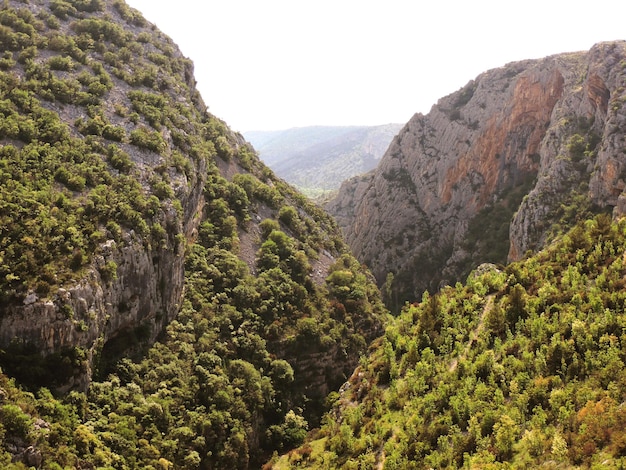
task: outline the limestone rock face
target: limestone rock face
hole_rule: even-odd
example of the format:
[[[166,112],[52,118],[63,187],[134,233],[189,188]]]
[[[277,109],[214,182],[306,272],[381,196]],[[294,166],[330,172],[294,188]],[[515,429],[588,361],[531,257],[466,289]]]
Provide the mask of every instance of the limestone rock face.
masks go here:
[[[626,166],[624,151],[626,42],[599,43],[588,52],[572,53],[513,63],[483,73],[460,90],[440,100],[427,115],[416,114],[393,141],[377,168],[368,174],[343,183],[338,196],[327,206],[342,228],[357,257],[368,264],[381,285],[389,273],[394,275],[393,289],[398,300],[412,300],[424,290],[459,280],[478,264],[518,259],[527,251],[541,247],[559,227],[564,228],[585,212],[614,209],[617,215],[626,211],[623,170]]]

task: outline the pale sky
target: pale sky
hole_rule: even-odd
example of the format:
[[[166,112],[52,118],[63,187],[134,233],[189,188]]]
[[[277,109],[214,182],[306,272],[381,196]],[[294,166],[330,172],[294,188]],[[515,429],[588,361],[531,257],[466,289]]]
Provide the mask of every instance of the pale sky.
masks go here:
[[[139,10],[177,43],[185,55],[194,61],[198,87],[211,113],[224,120],[234,131],[275,130],[312,125],[372,125],[407,122],[415,112],[427,113],[438,99],[459,89],[482,72],[514,61],[588,49],[597,42],[626,38],[626,2],[622,0],[526,0],[522,1],[480,0],[126,0],[129,5]]]

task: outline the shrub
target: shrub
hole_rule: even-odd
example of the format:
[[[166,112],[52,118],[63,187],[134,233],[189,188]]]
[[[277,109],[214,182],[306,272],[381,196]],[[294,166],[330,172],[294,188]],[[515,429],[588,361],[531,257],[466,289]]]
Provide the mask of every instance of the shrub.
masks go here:
[[[164,152],[166,148],[166,144],[161,134],[155,131],[150,131],[143,127],[139,127],[131,132],[130,139],[131,143],[141,148],[153,151],[160,154]]]
[[[52,56],[48,61],[48,65],[52,70],[65,71],[70,71],[74,69],[74,64],[73,60],[69,57],[65,56]]]
[[[53,13],[56,16],[60,19],[64,20],[68,18],[68,16],[75,16],[77,13],[77,9],[73,5],[68,2],[64,0],[53,0],[50,5],[50,9]]]
[[[117,264],[113,261],[108,261],[105,266],[100,269],[100,273],[103,279],[106,283],[110,283],[112,281],[117,279]]]
[[[102,135],[104,138],[118,142],[123,142],[126,136],[126,132],[124,128],[120,126],[115,126],[110,124],[106,124],[102,130]]]
[[[73,4],[78,11],[91,12],[102,11],[104,8],[104,4],[103,0],[73,0]]]
[[[284,206],[280,208],[278,215],[279,220],[289,227],[293,229],[299,220],[298,214],[295,208],[291,206]]]
[[[129,34],[119,25],[103,19],[89,18],[87,19],[80,20],[72,24],[73,30],[77,33],[87,33],[96,41],[102,39],[111,42],[120,47],[124,46],[128,42]]]
[[[19,406],[12,404],[8,404],[0,407],[0,420],[7,434],[23,440],[27,439],[32,427],[32,420],[30,416],[23,412]]]
[[[132,169],[134,165],[129,155],[118,147],[114,145],[110,145],[107,150],[108,160],[111,166],[121,172],[126,173]]]
[[[279,224],[273,219],[265,219],[259,224],[259,228],[261,231],[262,238],[267,239],[272,232],[280,229]]]

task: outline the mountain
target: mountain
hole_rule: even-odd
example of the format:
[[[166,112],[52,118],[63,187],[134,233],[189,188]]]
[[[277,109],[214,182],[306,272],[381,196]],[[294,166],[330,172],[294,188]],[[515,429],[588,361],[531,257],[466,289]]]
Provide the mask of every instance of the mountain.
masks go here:
[[[393,138],[401,128],[401,124],[388,124],[379,126],[356,126],[342,127],[322,126],[306,127],[277,131],[256,131],[244,133],[245,138],[252,143],[262,160],[279,176],[295,186],[307,195],[314,196],[338,189],[341,183],[350,177],[364,173],[375,168]]]
[[[371,268],[380,285],[385,284],[389,299],[397,306],[420,297],[422,292],[461,280],[478,264],[484,262],[504,263],[548,244],[553,237],[580,219],[597,212],[613,212],[617,217],[625,212],[623,144],[626,114],[624,89],[626,49],[624,40],[598,44],[587,52],[561,54],[541,59],[511,63],[480,75],[458,91],[440,100],[427,115],[416,114],[398,134],[374,171],[345,182],[327,209],[335,216],[356,256]]]
[[[299,448],[273,461],[271,468],[400,468],[404,469],[457,468],[515,469],[528,468],[619,468],[626,463],[624,389],[626,379],[625,332],[624,328],[626,227],[624,219],[612,225],[610,216],[604,214],[576,225],[574,229],[543,250],[521,262],[514,262],[501,270],[492,265],[484,265],[470,275],[465,283],[446,287],[405,308],[334,397],[335,407],[324,417],[324,425]]]
[[[0,468],[258,468],[271,454],[300,444],[308,428],[318,425],[327,395],[347,379],[370,342],[380,334],[387,315],[372,277],[350,254],[332,218],[280,179],[259,160],[251,145],[208,111],[194,84],[193,66],[172,41],[121,0],[17,0],[3,2],[0,13],[0,231]]]
[[[625,42],[603,43],[586,52],[515,63],[483,74],[458,92],[442,99],[427,116],[417,115],[399,132],[375,171],[345,183],[332,206],[361,259],[357,261],[343,241],[335,220],[272,172],[243,138],[210,113],[194,85],[193,66],[170,39],[121,0],[6,0],[0,7],[0,378],[0,469],[76,469],[349,468],[622,468],[626,462],[624,431],[626,258],[623,158]],[[389,305],[420,297],[391,318],[362,259],[372,263]],[[482,264],[462,282],[451,283],[482,260],[507,261],[509,265]]]

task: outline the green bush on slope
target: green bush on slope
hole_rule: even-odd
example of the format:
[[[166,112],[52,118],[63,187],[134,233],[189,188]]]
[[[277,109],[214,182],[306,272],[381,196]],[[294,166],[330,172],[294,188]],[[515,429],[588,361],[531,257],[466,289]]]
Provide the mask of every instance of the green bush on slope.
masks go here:
[[[162,239],[151,240],[149,236],[164,224],[168,207],[177,205],[171,186],[170,177],[180,171],[191,182],[196,176],[186,157],[180,157],[181,151],[197,160],[214,158],[210,133],[216,119],[206,113],[196,91],[189,86],[190,62],[176,55],[170,41],[158,32],[144,27],[148,25],[122,2],[115,2],[114,8],[100,0],[78,1],[55,0],[45,7],[24,2],[5,2],[0,9],[0,39],[5,51],[0,72],[0,257],[0,299],[4,304],[19,300],[31,289],[44,297],[55,293],[57,288],[74,279],[90,264],[102,240],[113,238],[120,242],[121,231],[134,231],[141,242],[159,247]],[[138,148],[161,154],[161,163],[152,168],[134,165]],[[114,86],[120,88],[120,80],[124,80],[130,89],[127,95],[110,93]],[[168,59],[155,70],[153,60],[157,51]],[[157,209],[151,202],[151,192],[163,200]],[[127,28],[115,13],[122,15],[134,28]],[[181,97],[193,105],[181,108]],[[120,56],[134,60],[119,61]],[[168,226],[175,227],[177,223],[169,221]]]

